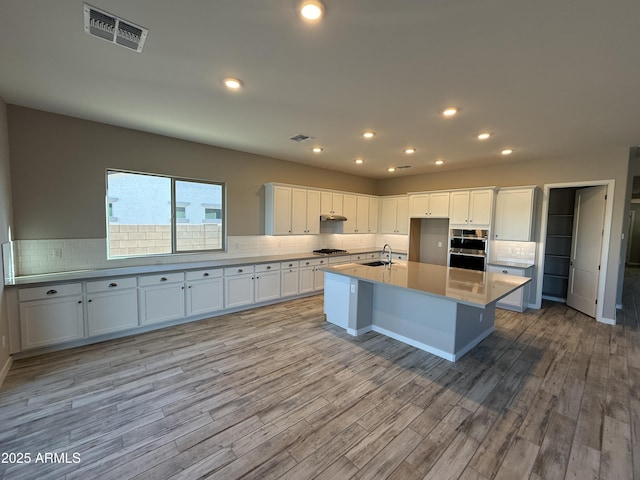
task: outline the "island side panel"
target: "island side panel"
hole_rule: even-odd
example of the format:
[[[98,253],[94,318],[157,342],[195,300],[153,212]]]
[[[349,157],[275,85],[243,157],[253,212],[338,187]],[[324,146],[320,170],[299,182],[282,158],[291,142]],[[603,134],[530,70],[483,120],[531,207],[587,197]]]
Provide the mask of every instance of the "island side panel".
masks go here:
[[[324,311],[327,321],[345,329],[348,329],[349,320],[350,284],[352,280],[348,277],[342,275],[338,275],[325,272],[324,299]]]
[[[349,323],[347,329],[348,333],[355,336],[363,334],[372,330],[372,320],[373,298],[374,287],[372,283],[351,278],[349,304]]]
[[[451,361],[455,360],[455,327],[458,304],[454,301],[423,294],[409,290],[387,286],[379,284],[374,284],[373,299],[373,330],[391,337]]]
[[[454,361],[459,359],[478,344],[495,330],[495,301],[483,308],[460,304],[458,306],[455,337],[455,357]]]

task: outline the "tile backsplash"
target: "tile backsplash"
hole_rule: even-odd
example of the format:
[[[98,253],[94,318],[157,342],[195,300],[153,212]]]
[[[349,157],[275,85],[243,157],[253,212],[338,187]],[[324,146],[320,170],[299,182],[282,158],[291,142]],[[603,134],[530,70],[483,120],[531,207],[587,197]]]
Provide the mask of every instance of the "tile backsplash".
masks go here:
[[[496,260],[522,262],[528,262],[535,263],[536,249],[536,242],[504,241],[491,241],[489,255],[491,260]]]
[[[284,236],[229,236],[227,253],[196,253],[180,255],[162,255],[147,257],[136,257],[107,260],[106,239],[58,239],[36,240],[16,240],[12,242],[13,265],[16,276],[33,275],[51,273],[136,266],[219,260],[231,258],[298,253],[307,253],[320,248],[340,248],[345,250],[381,246],[388,242],[393,249],[405,252],[407,248],[407,235],[380,235],[374,234],[352,235],[323,233],[318,235]]]

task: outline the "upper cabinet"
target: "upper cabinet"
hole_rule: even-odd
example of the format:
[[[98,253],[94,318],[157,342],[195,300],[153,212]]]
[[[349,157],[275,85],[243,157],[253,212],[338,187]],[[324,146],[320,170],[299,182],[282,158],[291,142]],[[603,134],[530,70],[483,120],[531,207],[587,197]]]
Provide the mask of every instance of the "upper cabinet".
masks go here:
[[[272,184],[265,184],[265,234],[270,235],[285,235],[318,234],[320,227],[320,191]]]
[[[490,228],[493,209],[494,193],[494,189],[479,189],[477,190],[451,191],[450,195],[450,206],[449,210],[450,216],[450,225],[464,227],[483,227]]]
[[[379,199],[376,197],[368,197],[369,201],[369,216],[368,227],[369,233],[378,233],[379,211]]]
[[[377,233],[377,221],[378,207],[377,198],[361,195],[357,195],[343,194],[343,210],[342,214],[348,219],[343,222],[342,233],[356,234]]]
[[[495,225],[493,238],[496,240],[519,241],[533,241],[533,225],[535,202],[536,186],[531,187],[505,188],[499,190],[496,197],[496,206]]]
[[[445,218],[449,217],[450,192],[433,192],[429,193],[410,194],[409,198],[409,212],[411,217]]]
[[[340,193],[332,192],[321,192],[321,214],[343,215],[343,199],[344,195]]]
[[[381,201],[381,216],[380,233],[401,234],[408,234],[409,216],[409,201],[407,196],[391,196],[387,197],[383,197]]]

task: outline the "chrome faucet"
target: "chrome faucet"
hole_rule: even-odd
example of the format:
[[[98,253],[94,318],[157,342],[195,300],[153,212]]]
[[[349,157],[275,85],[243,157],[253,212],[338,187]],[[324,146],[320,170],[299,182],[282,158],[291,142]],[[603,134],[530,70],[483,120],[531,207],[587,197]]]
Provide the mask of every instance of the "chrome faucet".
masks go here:
[[[385,250],[388,248],[388,256],[389,268],[391,267],[392,253],[392,252],[391,248],[389,244],[385,244],[382,249],[382,254],[384,255]]]

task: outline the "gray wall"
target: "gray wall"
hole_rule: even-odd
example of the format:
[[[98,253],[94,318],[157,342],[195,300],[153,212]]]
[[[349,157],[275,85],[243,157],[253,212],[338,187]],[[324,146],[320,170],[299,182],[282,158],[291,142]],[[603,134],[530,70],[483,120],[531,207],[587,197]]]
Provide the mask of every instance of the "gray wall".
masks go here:
[[[106,238],[104,210],[105,170],[111,168],[170,175],[227,183],[228,229],[229,236],[264,234],[264,203],[263,184],[271,181],[372,194],[377,190],[375,180],[302,165],[277,159],[220,148],[80,119],[9,105],[8,109],[15,227],[15,239]]]
[[[0,244],[5,243],[9,240],[9,228],[12,223],[11,192],[9,160],[9,148],[7,126],[6,104],[2,98],[0,98]],[[0,370],[4,367],[9,358],[8,341],[8,316],[6,294],[4,287],[4,281],[0,279],[0,336],[6,336],[7,341],[5,349],[0,343]],[[0,278],[4,279],[3,263],[0,261]]]

